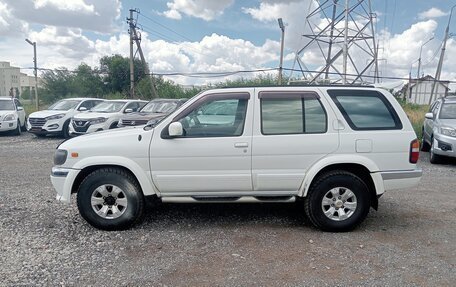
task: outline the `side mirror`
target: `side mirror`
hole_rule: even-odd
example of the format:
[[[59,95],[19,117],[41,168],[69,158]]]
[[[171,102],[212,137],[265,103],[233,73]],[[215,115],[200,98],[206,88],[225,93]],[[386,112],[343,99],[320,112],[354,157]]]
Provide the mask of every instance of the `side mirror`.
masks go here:
[[[178,137],[183,135],[183,128],[181,123],[179,122],[174,122],[170,124],[168,128],[168,132],[170,137]]]
[[[430,120],[434,119],[434,114],[430,112],[428,113],[426,113],[425,116],[426,119],[432,119]]]
[[[133,109],[131,108],[129,108],[125,110],[124,113],[132,113],[133,111]]]
[[[19,106],[17,107],[17,111],[22,111],[25,109],[23,107]]]
[[[87,108],[85,107],[81,107],[77,110],[82,111],[87,111]]]

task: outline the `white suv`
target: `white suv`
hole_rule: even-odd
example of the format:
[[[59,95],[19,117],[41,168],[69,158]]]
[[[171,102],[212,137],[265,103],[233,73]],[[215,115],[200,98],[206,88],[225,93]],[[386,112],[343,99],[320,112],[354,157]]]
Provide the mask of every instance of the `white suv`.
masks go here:
[[[18,99],[14,98],[4,97],[0,97],[0,132],[9,131],[14,131],[14,134],[20,135],[22,130],[25,130],[26,120],[26,114],[22,105]]]
[[[69,99],[64,99],[57,102],[52,105],[46,110],[35,112],[29,115],[27,126],[28,132],[32,133],[39,137],[43,137],[49,134],[56,134],[61,135],[65,138],[69,138],[69,126],[71,118],[78,113],[89,110],[90,109],[103,101],[102,99],[92,98],[67,98]]]
[[[365,219],[371,207],[377,209],[378,199],[386,190],[414,187],[419,181],[423,172],[415,166],[419,155],[419,142],[408,118],[393,96],[388,91],[367,87],[275,87],[222,89],[206,91],[194,97],[155,126],[149,125],[124,129],[72,139],[61,144],[55,152],[51,180],[57,192],[58,200],[69,204],[72,193],[76,193],[79,212],[91,225],[104,230],[125,229],[139,221],[144,213],[145,198],[151,196],[165,202],[297,202],[303,205],[306,215],[317,228],[330,231],[345,231],[353,229]]]
[[[76,115],[72,118],[69,130],[70,135],[74,136],[94,132],[117,128],[119,120],[126,114],[138,111],[145,105],[147,104],[147,101],[135,100],[108,100],[110,101],[105,101],[94,107],[90,111]]]

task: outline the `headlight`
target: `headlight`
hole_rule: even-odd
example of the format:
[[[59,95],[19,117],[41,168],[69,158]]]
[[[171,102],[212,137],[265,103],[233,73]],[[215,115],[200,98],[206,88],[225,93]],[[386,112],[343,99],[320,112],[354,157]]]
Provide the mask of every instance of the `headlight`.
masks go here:
[[[93,124],[97,124],[106,122],[107,118],[99,117],[101,118],[98,118],[90,120],[90,123]]]
[[[67,154],[68,154],[66,150],[57,149],[54,155],[54,164],[56,165],[60,165],[64,164],[67,158]]]
[[[455,137],[456,137],[456,129],[449,127],[442,127],[440,128],[441,134],[448,136]]]
[[[55,115],[46,117],[46,120],[54,120],[63,118],[65,115],[66,114],[59,114]]]
[[[9,114],[5,116],[4,121],[14,121],[16,118],[15,114]]]

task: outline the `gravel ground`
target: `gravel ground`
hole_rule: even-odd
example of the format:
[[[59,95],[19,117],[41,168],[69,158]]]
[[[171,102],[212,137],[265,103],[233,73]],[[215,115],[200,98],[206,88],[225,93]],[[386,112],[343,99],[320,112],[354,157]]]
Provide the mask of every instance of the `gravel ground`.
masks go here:
[[[255,285],[294,286],[298,285],[325,286],[369,285],[384,286],[454,286],[456,263],[456,161],[451,161],[442,165],[429,165],[427,152],[422,154],[420,165],[425,173],[419,186],[413,189],[387,192],[381,199],[379,212],[371,211],[366,221],[355,231],[348,233],[323,233],[304,223],[301,210],[290,204],[214,204],[190,205],[168,204],[148,212],[143,223],[130,230],[119,232],[105,232],[94,229],[79,216],[75,202],[65,205],[57,202],[49,177],[54,149],[63,140],[56,138],[38,139],[28,133],[18,137],[0,134],[0,286],[56,285],[143,286],[206,286],[223,285],[238,286]]]

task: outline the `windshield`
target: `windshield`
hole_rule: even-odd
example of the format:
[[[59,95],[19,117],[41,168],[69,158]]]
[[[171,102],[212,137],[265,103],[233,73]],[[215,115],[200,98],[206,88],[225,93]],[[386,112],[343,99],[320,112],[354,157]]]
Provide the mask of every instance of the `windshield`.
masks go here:
[[[456,119],[456,103],[444,103],[442,106],[440,113],[440,119]]]
[[[14,106],[12,100],[0,100],[0,110],[14,110]]]
[[[175,110],[177,106],[177,102],[171,102],[151,101],[153,102],[149,102],[146,106],[145,105],[141,111],[141,112],[154,113],[170,113]]]
[[[49,107],[48,110],[68,110],[76,108],[76,107],[80,102],[80,100],[60,100]]]
[[[90,110],[91,112],[95,112],[110,113],[119,112],[122,108],[127,102],[113,101],[106,101],[97,105]]]

